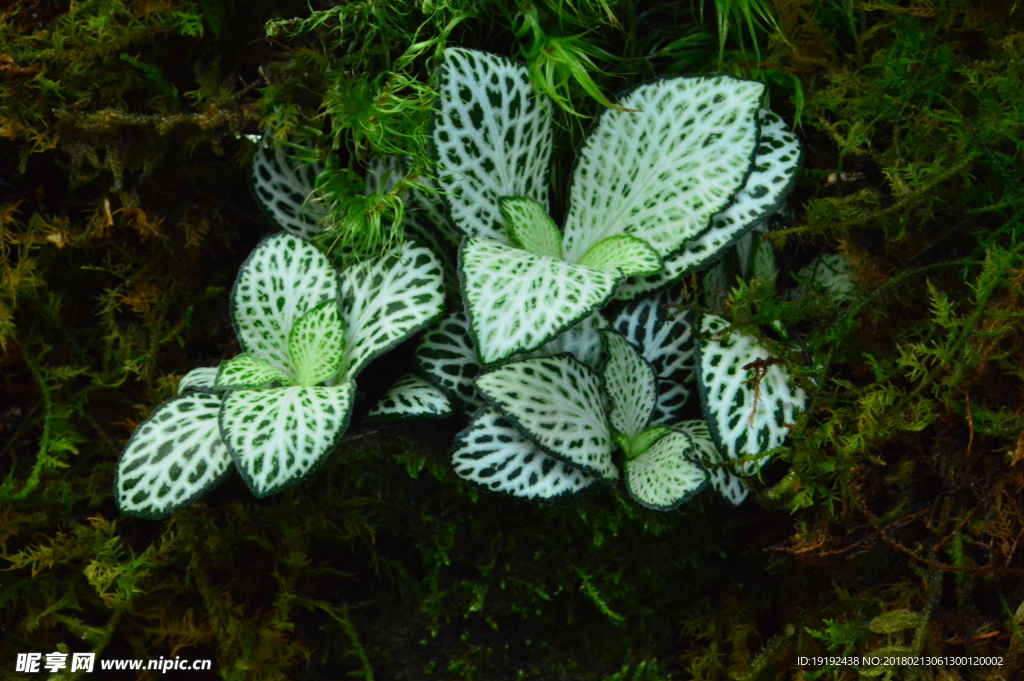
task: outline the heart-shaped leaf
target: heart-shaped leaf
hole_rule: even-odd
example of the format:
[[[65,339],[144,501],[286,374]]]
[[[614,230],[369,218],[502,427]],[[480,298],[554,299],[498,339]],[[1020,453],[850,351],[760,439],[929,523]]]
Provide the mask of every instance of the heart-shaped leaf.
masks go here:
[[[603,271],[572,264],[503,245],[493,240],[466,238],[460,250],[460,280],[476,348],[485,365],[504,360],[516,353],[534,351],[598,309],[612,296],[621,276],[617,270]]]
[[[493,491],[529,499],[551,500],[577,494],[593,484],[595,478],[540,451],[495,410],[485,407],[478,412],[469,426],[456,436],[453,460],[456,472],[460,477],[482,485]]]
[[[251,175],[253,190],[260,205],[270,220],[283,230],[302,239],[308,239],[320,233],[327,213],[327,207],[308,199],[315,188],[316,177],[323,169],[322,164],[309,162],[300,164],[282,147],[264,144],[259,144],[253,156]]]
[[[476,378],[477,388],[487,401],[512,423],[514,427],[546,453],[585,472],[610,480],[616,480],[619,474],[611,459],[614,444],[604,407],[604,398],[600,379],[596,373],[569,355],[560,355],[552,357],[529,359],[506,364]]]
[[[552,144],[552,108],[549,99],[535,95],[525,66],[495,55],[473,50],[447,48],[439,74],[438,98],[431,131],[431,141],[438,168],[438,188],[448,206],[452,222],[466,235],[491,238],[507,243],[498,199],[505,196],[531,197],[545,207],[548,202],[548,178]]]
[[[611,401],[610,421],[616,432],[621,433],[632,439],[647,427],[655,406],[657,396],[656,377],[653,368],[624,337],[614,331],[605,331],[604,335],[608,358],[603,370],[603,375],[606,392]]]
[[[711,229],[701,236],[687,243],[680,251],[665,258],[663,271],[658,274],[634,277],[624,283],[617,294],[619,298],[628,299],[647,292],[665,288],[690,273],[706,268],[727,249],[759,223],[777,211],[795,184],[802,162],[802,150],[798,139],[790,132],[782,119],[766,109],[761,109],[758,115],[761,122],[761,133],[756,153],[753,170],[742,189],[731,204],[712,219]]]
[[[200,392],[175,397],[163,403],[135,430],[118,464],[115,483],[115,497],[119,509],[123,514],[149,519],[162,519],[191,504],[224,479],[229,471],[231,458],[220,436],[217,420],[223,396]]]
[[[293,384],[296,380],[287,373],[265,360],[246,353],[221,363],[217,376],[215,386],[217,390],[222,391],[245,388],[250,389],[263,388],[273,385],[284,386]]]
[[[689,458],[694,454],[694,444],[686,432],[670,431],[654,443],[647,451],[625,463],[625,475],[626,487],[635,500],[646,507],[658,510],[670,510],[680,505],[699,491],[708,481],[707,473]]]
[[[276,234],[261,241],[242,266],[233,288],[231,311],[237,337],[244,351],[267,361],[292,376],[297,375],[288,350],[289,334],[296,320],[325,300],[337,298],[341,291],[337,274],[325,256],[313,246],[290,234]]]
[[[367,418],[378,420],[385,420],[403,418],[426,417],[444,418],[452,414],[451,404],[446,394],[424,378],[414,375],[408,375],[395,384],[367,414]]]
[[[506,233],[512,246],[537,254],[561,260],[561,234],[544,206],[529,197],[502,197],[499,201],[500,211],[505,221]]]
[[[795,423],[797,413],[806,408],[807,394],[795,384],[779,360],[772,358],[756,339],[734,329],[721,317],[705,313],[702,318],[697,347],[698,384],[703,408],[712,438],[719,452],[729,460],[757,456],[781,446],[789,433],[787,426]],[[767,461],[763,458],[749,460],[735,466],[737,474],[747,476],[755,474]]]
[[[337,299],[330,299],[310,310],[296,321],[289,335],[289,352],[296,371],[295,379],[299,385],[312,386],[322,383],[338,373],[344,356],[345,336],[345,328]]]
[[[614,234],[629,234],[646,242],[664,258],[708,230],[712,216],[724,209],[743,185],[752,168],[758,136],[757,110],[765,87],[759,83],[740,80],[724,75],[666,78],[641,85],[620,98],[621,106],[632,111],[607,109],[601,113],[591,134],[586,138],[572,176],[563,242],[565,260],[577,263],[593,245]]]
[[[435,254],[427,247],[408,241],[382,258],[364,261],[344,273],[342,288],[342,312],[346,327],[346,340],[341,375],[353,379],[371,360],[398,345],[426,326],[443,313],[444,293],[442,268]]]
[[[355,388],[354,382],[350,382],[334,387],[313,387],[299,386],[258,390],[235,390],[225,396],[219,419],[221,435],[238,469],[254,494],[261,498],[277,492],[301,480],[315,470],[333,449],[347,428],[351,414]]]

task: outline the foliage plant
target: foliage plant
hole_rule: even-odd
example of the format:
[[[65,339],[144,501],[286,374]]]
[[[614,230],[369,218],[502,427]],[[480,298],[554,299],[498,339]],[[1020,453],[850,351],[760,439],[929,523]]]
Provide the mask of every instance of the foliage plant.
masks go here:
[[[851,3],[844,0],[732,0],[710,3],[470,0],[323,3],[201,0],[19,0],[0,8],[0,677],[12,674],[17,653],[94,652],[102,659],[213,659],[211,678],[262,681],[348,677],[365,679],[806,680],[1000,681],[1024,675],[1022,357],[1022,273],[1024,16],[1013,0]],[[804,165],[785,209],[688,274],[630,276],[606,306],[537,349],[504,362],[545,361],[565,351],[599,377],[606,368],[606,330],[618,332],[655,369],[659,397],[650,424],[687,428],[712,488],[666,514],[631,499],[624,453],[611,454],[620,480],[556,504],[525,503],[459,477],[450,446],[484,399],[473,380],[505,365],[481,363],[460,301],[457,248],[464,236],[436,216],[429,132],[447,45],[524,59],[532,90],[552,98],[552,149],[545,209],[557,226],[565,226],[572,165],[592,117],[650,78],[722,73],[764,84],[766,100],[800,139]],[[244,352],[232,323],[232,283],[270,228],[246,176],[279,154],[305,175],[296,205],[320,212],[307,239],[343,274],[413,238],[436,253],[445,276],[445,316],[359,370],[353,419],[316,474],[260,500],[237,474],[161,521],[122,514],[111,482],[132,432],[178,391],[223,405],[224,393],[210,391],[220,361]],[[735,394],[751,398],[782,367],[811,400],[779,449],[723,460],[704,412],[695,352],[706,345],[755,344],[764,350]],[[798,665],[800,657],[943,656],[947,665]],[[670,377],[653,349],[687,335],[694,354]],[[543,453],[511,421],[505,435]],[[720,337],[701,337],[702,320],[724,326]],[[439,417],[451,417],[396,421],[414,409]]]

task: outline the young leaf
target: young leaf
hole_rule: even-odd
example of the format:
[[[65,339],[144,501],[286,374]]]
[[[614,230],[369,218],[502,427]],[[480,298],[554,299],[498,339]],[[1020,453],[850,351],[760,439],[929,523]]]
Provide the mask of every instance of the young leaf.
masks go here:
[[[249,389],[263,388],[273,385],[284,386],[294,384],[294,378],[277,367],[262,359],[246,353],[242,353],[231,359],[221,363],[215,382],[215,390],[222,391],[244,388]]]
[[[415,352],[419,367],[435,384],[459,398],[464,404],[469,412],[475,412],[484,403],[475,387],[474,379],[480,371],[479,359],[471,343],[468,317],[462,312],[455,312],[446,316],[425,334],[423,340]]]
[[[621,279],[620,272],[596,270],[512,248],[489,239],[466,238],[460,250],[460,279],[476,348],[484,364],[491,364],[508,358],[515,353],[533,351],[583,319],[607,302]]]
[[[798,139],[790,133],[782,118],[765,109],[760,109],[761,132],[752,173],[732,203],[712,219],[711,229],[701,236],[685,245],[679,252],[665,258],[663,271],[657,274],[632,278],[624,283],[617,294],[619,298],[632,298],[643,293],[664,288],[688,274],[706,267],[759,223],[777,211],[794,185],[801,167],[802,151]]]
[[[393,348],[429,324],[443,312],[444,298],[443,276],[440,262],[430,249],[414,242],[407,242],[382,258],[362,262],[344,273],[342,285],[342,312],[346,327],[346,338],[341,376],[352,379],[374,358]]]
[[[561,234],[544,206],[529,197],[500,197],[499,202],[500,211],[505,221],[505,229],[511,245],[536,254],[561,260]]]
[[[445,393],[425,379],[415,375],[408,375],[395,384],[367,414],[367,418],[381,420],[396,418],[427,417],[435,417],[442,418],[451,415],[452,411],[451,403]]]
[[[258,390],[238,390],[228,393],[224,399],[219,418],[221,435],[239,471],[254,494],[261,498],[277,492],[297,482],[315,470],[333,449],[347,428],[351,414],[355,385],[350,381],[335,387],[309,387],[303,386]]]
[[[529,359],[503,365],[475,379],[477,387],[488,403],[512,423],[514,427],[546,453],[570,465],[608,480],[616,480],[619,474],[611,459],[614,446],[605,411],[600,379],[594,372],[569,355],[559,355],[554,357]]]
[[[692,457],[705,464],[713,488],[734,506],[738,506],[748,496],[748,489],[742,479],[734,475],[728,468],[714,465],[726,462],[713,443],[707,424],[702,420],[679,421],[674,427],[685,432],[691,437],[695,448]]]
[[[135,430],[118,464],[115,483],[115,497],[119,510],[126,515],[149,519],[162,519],[191,504],[222,480],[228,474],[231,459],[220,435],[217,419],[223,396],[206,393],[194,393],[172,398],[158,406],[151,416]]]
[[[289,335],[289,352],[296,371],[296,383],[303,386],[313,386],[321,383],[336,375],[342,364],[345,341],[345,327],[341,317],[338,299],[330,299],[310,310],[295,322]]]
[[[449,207],[450,216],[456,227],[468,236],[492,238],[507,244],[498,200],[504,196],[530,197],[545,207],[548,203],[548,176],[552,145],[552,117],[550,100],[534,95],[526,67],[496,55],[467,49],[447,48],[439,75],[437,108],[432,122],[431,139],[438,170],[438,189]]]
[[[592,246],[579,261],[580,265],[602,269],[619,269],[625,277],[658,273],[662,267],[662,259],[656,251],[643,240],[629,235],[620,234],[610,236]]]
[[[190,392],[211,392],[215,390],[214,388],[219,367],[200,367],[190,371],[179,381],[177,394],[181,395]]]
[[[724,75],[667,78],[641,85],[619,99],[621,106],[640,112],[604,110],[584,144],[572,176],[563,242],[565,259],[577,263],[593,245],[614,234],[628,234],[645,241],[664,258],[707,230],[712,217],[728,205],[751,172],[758,135],[756,115],[765,86]]]
[[[324,169],[317,163],[297,164],[284,148],[259,143],[253,157],[251,175],[253,191],[268,218],[281,229],[302,239],[308,239],[322,232],[323,221],[327,214],[327,208],[320,204],[308,200],[315,187],[316,176]]]
[[[453,458],[456,473],[463,478],[482,485],[492,490],[523,498],[549,500],[577,494],[594,483],[595,478],[540,451],[495,410],[483,407],[475,416],[469,426],[456,437]]]
[[[793,383],[788,373],[755,339],[736,330],[728,330],[729,325],[722,317],[706,314],[702,317],[697,347],[698,385],[704,412],[712,438],[719,452],[728,459],[756,456],[781,446],[790,430],[785,426],[794,424],[796,414],[806,406],[807,394]],[[747,477],[754,474],[766,463],[763,458],[737,464],[736,472]]]
[[[644,360],[633,346],[615,331],[607,331],[603,333],[609,358],[603,369],[603,375],[606,392],[611,401],[610,421],[616,432],[621,433],[632,439],[646,428],[654,409],[657,396],[655,372],[649,363]]]
[[[818,289],[827,292],[840,301],[848,301],[856,295],[857,287],[849,261],[840,253],[825,253],[815,258],[810,264],[800,270],[796,277],[800,283],[795,294],[799,295],[809,290]]]
[[[288,338],[295,321],[325,300],[337,298],[340,292],[340,284],[337,274],[325,256],[313,246],[290,234],[277,234],[263,240],[250,255],[242,266],[233,288],[231,311],[237,337],[244,351],[267,361],[293,376],[296,372],[288,350]]]
[[[671,510],[686,501],[701,489],[707,482],[707,473],[687,457],[693,456],[694,444],[685,432],[671,431],[653,443],[647,451],[625,463],[625,475],[626,487],[635,500],[646,507],[658,510]]]

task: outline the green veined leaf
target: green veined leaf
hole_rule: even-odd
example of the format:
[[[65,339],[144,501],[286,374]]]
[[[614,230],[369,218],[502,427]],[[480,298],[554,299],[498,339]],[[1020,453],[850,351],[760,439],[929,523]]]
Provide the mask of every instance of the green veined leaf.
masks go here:
[[[235,390],[225,396],[219,419],[221,435],[239,471],[254,494],[260,498],[270,495],[298,482],[316,469],[333,449],[347,428],[351,414],[355,389],[354,383],[350,381],[335,387],[313,387],[299,386],[258,390]]]
[[[288,338],[293,324],[309,310],[326,300],[337,298],[340,293],[340,283],[337,274],[325,256],[313,246],[290,234],[277,234],[262,240],[243,264],[233,287],[231,311],[237,337],[244,351],[268,361],[294,377],[295,371],[288,350]]]
[[[672,510],[696,494],[707,482],[707,474],[701,467],[689,459],[694,450],[693,442],[685,432],[672,431],[659,439],[643,454],[624,463],[626,487],[635,500],[644,506],[657,510]]]
[[[398,418],[429,417],[443,418],[452,414],[451,403],[444,392],[425,379],[415,375],[408,375],[395,384],[367,414],[367,418],[379,420]]]
[[[658,253],[644,241],[632,236],[620,234],[610,236],[592,246],[579,261],[580,265],[606,270],[619,269],[625,277],[658,273],[662,268],[662,260]]]
[[[758,455],[781,446],[789,432],[786,425],[795,423],[796,414],[807,404],[807,394],[794,384],[786,370],[770,358],[768,353],[755,339],[736,330],[728,331],[729,324],[721,317],[707,314],[702,317],[697,347],[698,384],[704,413],[716,448],[729,460]],[[736,473],[747,476],[755,474],[765,463],[765,458],[736,465]]]
[[[448,205],[451,218],[456,227],[468,236],[493,238],[507,244],[498,200],[504,196],[524,196],[536,200],[543,206],[548,205],[548,178],[552,144],[552,117],[550,100],[534,94],[525,66],[495,55],[473,50],[447,48],[439,75],[437,106],[432,123],[431,140],[438,167],[438,188]]]
[[[505,230],[511,245],[536,254],[561,260],[561,234],[545,207],[533,199],[526,197],[500,197],[499,202],[500,211],[505,221]]]
[[[614,234],[629,234],[646,242],[664,258],[709,229],[711,218],[730,203],[752,170],[758,135],[757,111],[765,86],[724,75],[666,78],[641,85],[620,98],[620,105],[640,112],[604,110],[586,139],[572,176],[563,242],[564,257],[571,262],[578,262],[593,245]]]
[[[674,427],[678,430],[685,431],[691,438],[695,446],[693,458],[705,464],[713,488],[734,506],[738,506],[748,496],[748,490],[743,480],[732,473],[728,468],[714,465],[726,462],[715,446],[707,425],[704,421],[698,419],[678,422]]]
[[[603,369],[603,375],[606,393],[610,399],[612,406],[609,416],[611,424],[616,432],[624,434],[631,439],[635,437],[646,428],[653,412],[657,396],[656,379],[655,372],[651,366],[626,339],[613,330],[603,332],[606,344],[608,359]]]
[[[231,459],[220,435],[217,419],[223,396],[206,393],[194,393],[172,398],[158,406],[151,416],[135,430],[118,464],[115,483],[115,497],[119,510],[126,515],[149,519],[162,519],[191,504],[224,479],[229,471]]]
[[[200,367],[190,371],[179,381],[177,393],[180,395],[189,392],[213,392],[219,367]]]
[[[664,436],[669,433],[671,429],[664,425],[656,425],[645,429],[636,434],[633,438],[622,434],[617,434],[616,439],[622,449],[627,461],[645,453],[650,447]]]
[[[345,327],[341,317],[340,305],[337,299],[330,299],[310,310],[295,322],[289,335],[289,352],[296,371],[296,383],[303,386],[313,386],[326,381],[338,373],[344,356],[345,336]]]
[[[253,156],[251,174],[252,186],[259,203],[270,220],[279,228],[302,239],[309,239],[322,231],[327,208],[319,203],[308,200],[315,187],[316,177],[323,169],[319,163],[298,164],[284,148],[260,143]]]
[[[628,299],[649,291],[665,288],[690,273],[706,268],[728,248],[759,223],[776,212],[790,192],[798,176],[802,161],[802,150],[798,139],[790,133],[782,118],[763,108],[759,113],[761,132],[754,163],[754,169],[743,188],[728,207],[712,219],[711,229],[698,238],[686,244],[682,250],[665,258],[663,271],[659,274],[635,277],[622,284],[617,297]]]
[[[605,411],[600,379],[597,374],[569,355],[559,355],[554,357],[529,359],[503,365],[488,373],[480,375],[476,380],[477,388],[491,406],[498,410],[518,430],[544,452],[570,465],[608,480],[616,480],[619,474],[611,459],[614,446]]]
[[[577,494],[593,484],[595,478],[540,451],[496,411],[490,408],[483,408],[475,416],[470,425],[457,435],[452,457],[456,472],[462,478],[482,485],[493,491],[529,499],[551,500]]]
[[[214,387],[219,391],[223,391],[242,388],[249,389],[263,388],[274,385],[285,386],[294,384],[295,379],[287,373],[265,360],[246,353],[243,353],[229,360],[221,362]]]
[[[341,375],[350,379],[355,377],[371,360],[398,345],[426,326],[443,313],[444,298],[443,275],[440,262],[430,249],[414,242],[406,242],[382,258],[362,262],[344,273],[342,287],[342,310],[347,333]]]
[[[455,312],[446,316],[427,332],[415,353],[419,367],[435,384],[457,397],[472,414],[484,404],[475,386],[474,380],[480,371],[479,359],[471,343],[468,317],[462,312]]]
[[[596,270],[505,246],[493,240],[466,238],[460,250],[460,280],[476,348],[485,365],[504,360],[516,353],[533,351],[600,308],[612,295],[621,278],[620,272]]]

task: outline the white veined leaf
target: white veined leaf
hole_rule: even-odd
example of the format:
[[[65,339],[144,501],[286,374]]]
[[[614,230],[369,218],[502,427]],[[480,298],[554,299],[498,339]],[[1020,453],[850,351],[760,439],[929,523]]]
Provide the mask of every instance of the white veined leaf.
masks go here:
[[[711,229],[698,238],[686,244],[682,250],[665,258],[663,271],[659,274],[634,277],[623,284],[618,293],[619,298],[630,298],[648,291],[664,288],[688,274],[706,267],[756,225],[777,211],[796,182],[802,162],[802,150],[798,139],[790,132],[782,119],[765,108],[759,111],[761,131],[752,173],[732,203],[712,219]]]
[[[618,433],[622,433],[632,439],[647,427],[655,406],[657,396],[656,377],[652,367],[624,337],[614,331],[605,331],[604,336],[608,355],[608,359],[603,369],[603,375],[606,393],[610,399],[612,406],[609,416],[611,424]]]
[[[210,392],[215,390],[215,384],[219,367],[199,367],[190,371],[179,381],[177,394],[181,395],[187,392]]]
[[[796,278],[801,282],[797,289],[798,295],[810,289],[819,289],[827,292],[840,301],[849,301],[855,296],[857,287],[849,261],[840,253],[826,253],[817,257],[808,265],[799,271]]]
[[[551,500],[577,494],[593,484],[595,478],[540,451],[496,411],[490,408],[483,408],[475,416],[469,426],[456,437],[453,458],[456,473],[461,477],[484,486],[493,491],[529,499]]]
[[[624,306],[613,322],[613,327],[629,342],[640,349],[641,356],[650,363],[659,379],[671,379],[681,382],[689,382],[693,380],[695,344],[690,312],[672,307],[677,301],[663,293],[643,299],[634,301]]]
[[[609,323],[599,313],[595,312],[554,339],[543,346],[540,350],[525,356],[514,356],[514,359],[551,356],[562,353],[569,353],[579,361],[593,369],[597,369],[602,355],[603,343],[601,331],[609,327]]]
[[[533,199],[526,197],[500,197],[499,202],[500,211],[505,221],[505,230],[511,245],[536,254],[561,259],[561,234],[545,207]]]
[[[622,435],[617,435],[616,438],[620,445],[627,460],[633,459],[647,451],[653,444],[669,433],[671,429],[664,425],[655,425],[641,431],[633,437],[629,437]]]
[[[698,419],[678,422],[674,427],[679,430],[684,431],[691,437],[695,448],[693,457],[706,465],[709,478],[714,489],[733,505],[737,506],[744,501],[748,494],[748,489],[743,479],[733,474],[728,468],[714,465],[726,462],[713,443],[707,424],[703,421]]]
[[[289,352],[296,371],[296,381],[299,385],[312,386],[326,381],[338,373],[344,356],[345,328],[337,299],[331,299],[324,302],[309,311],[295,322],[289,335]]]
[[[479,359],[471,343],[468,317],[462,312],[456,312],[448,315],[426,332],[420,345],[415,352],[419,367],[436,385],[454,395],[464,404],[470,413],[475,412],[484,403],[475,386],[474,380],[480,371]]]
[[[282,386],[291,385],[295,382],[294,378],[284,371],[265,360],[247,353],[243,353],[231,359],[221,363],[216,379],[215,388],[220,391],[244,388],[249,389],[263,388],[274,385]]]
[[[466,238],[460,250],[460,280],[476,348],[485,365],[504,360],[516,353],[533,351],[588,316],[610,299],[622,277],[617,270],[605,271],[588,268],[506,246],[490,239]]]
[[[446,394],[424,378],[414,375],[408,375],[397,382],[367,413],[367,418],[380,420],[396,418],[427,417],[443,418],[452,414],[451,404]]]
[[[697,375],[702,404],[712,438],[719,452],[729,459],[753,457],[781,446],[789,433],[787,426],[795,423],[797,413],[806,408],[807,394],[794,383],[786,370],[753,338],[737,330],[728,330],[730,324],[721,317],[705,314],[702,318],[697,347]],[[736,464],[737,473],[747,476],[755,474],[767,461],[762,458]]]
[[[753,165],[758,133],[757,113],[764,85],[723,75],[666,78],[641,85],[620,98],[621,106],[638,112],[606,109],[585,141],[572,176],[563,242],[565,260],[577,263],[593,245],[614,234],[629,234],[645,241],[664,258],[709,229],[711,218],[726,207],[743,185]]]
[[[475,379],[477,387],[488,403],[512,423],[514,427],[546,453],[570,465],[607,480],[616,480],[619,474],[611,459],[614,444],[605,411],[600,379],[597,374],[568,354],[553,357],[528,359],[503,365]]]
[[[588,250],[578,264],[599,269],[619,269],[625,277],[658,273],[662,268],[662,259],[658,253],[643,240],[629,235],[620,234],[610,236],[597,243]]]
[[[336,387],[314,387],[298,386],[257,390],[238,390],[227,393],[219,417],[221,435],[238,469],[253,493],[260,498],[270,495],[298,482],[316,469],[333,449],[347,428],[351,414],[355,389],[354,383],[350,381]]]
[[[536,200],[543,206],[548,205],[548,177],[552,146],[552,106],[547,98],[535,95],[525,66],[495,55],[473,50],[447,48],[439,74],[438,98],[431,129],[432,146],[438,167],[438,188],[448,206],[452,222],[466,235],[487,237],[507,243],[499,208],[499,199],[504,196],[524,196]]]
[[[439,260],[428,247],[408,241],[384,257],[365,261],[344,272],[342,287],[342,311],[347,333],[341,375],[349,379],[354,378],[371,360],[395,347],[429,324],[443,312],[444,300],[443,274]]]
[[[162,519],[191,504],[225,478],[230,468],[231,458],[220,436],[217,420],[223,396],[206,393],[194,393],[172,398],[158,406],[151,416],[136,428],[118,464],[115,483],[115,497],[119,510],[124,514],[149,519]]]
[[[293,324],[309,310],[328,299],[336,299],[340,293],[340,283],[336,272],[324,255],[313,246],[290,234],[277,234],[263,240],[250,255],[240,269],[233,288],[231,311],[237,337],[244,351],[267,361],[293,376],[296,372],[288,351],[288,340]]]
[[[671,510],[690,498],[706,484],[708,477],[706,472],[689,458],[694,452],[694,444],[685,432],[671,431],[653,443],[647,452],[625,462],[625,475],[626,487],[635,500],[644,506],[657,510]]]
[[[316,178],[323,169],[321,164],[311,162],[300,164],[282,147],[276,147],[272,145],[258,144],[253,157],[251,175],[253,189],[258,201],[269,218],[281,229],[305,240],[320,233],[328,210],[324,205],[308,200],[315,187]]]

